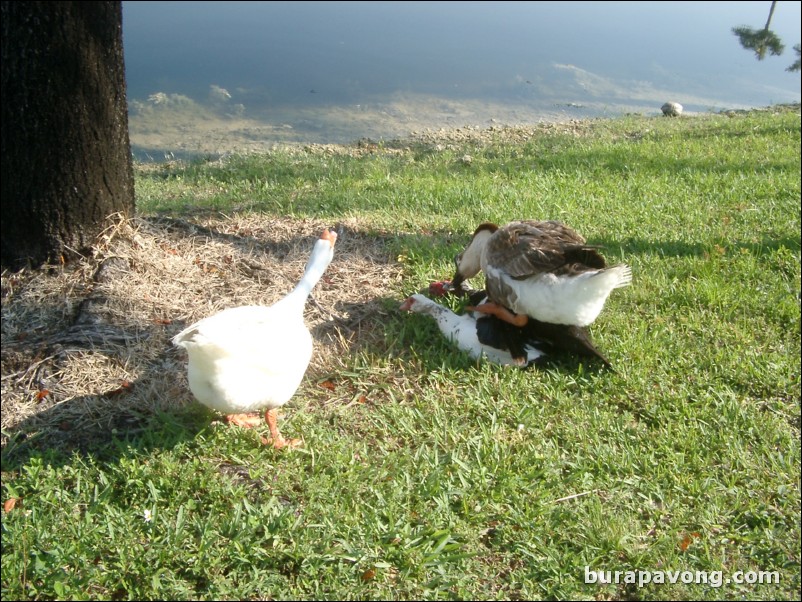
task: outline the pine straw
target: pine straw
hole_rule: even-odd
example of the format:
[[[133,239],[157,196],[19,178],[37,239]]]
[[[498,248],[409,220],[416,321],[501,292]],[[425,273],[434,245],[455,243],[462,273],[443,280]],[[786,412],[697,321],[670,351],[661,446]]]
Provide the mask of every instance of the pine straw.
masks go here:
[[[91,254],[68,266],[50,266],[37,270],[2,274],[2,445],[33,433],[47,436],[49,447],[60,442],[80,445],[89,437],[117,429],[132,432],[145,415],[194,403],[186,383],[186,353],[171,346],[170,339],[185,326],[226,307],[251,304],[270,304],[288,293],[300,279],[314,242],[325,227],[336,227],[339,233],[334,259],[306,305],[305,318],[315,341],[315,353],[306,377],[312,381],[342,368],[346,357],[367,345],[382,345],[383,301],[401,279],[401,266],[387,255],[386,238],[380,233],[368,233],[354,220],[333,224],[307,219],[272,218],[258,215],[196,217],[192,222],[165,218],[118,219],[99,238]]]

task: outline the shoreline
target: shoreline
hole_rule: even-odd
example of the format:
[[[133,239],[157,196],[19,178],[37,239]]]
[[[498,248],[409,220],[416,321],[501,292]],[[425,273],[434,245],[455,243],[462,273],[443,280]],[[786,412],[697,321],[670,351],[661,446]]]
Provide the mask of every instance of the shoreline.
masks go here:
[[[354,146],[364,143],[373,144],[416,139],[422,137],[429,139],[448,132],[496,131],[512,128],[534,128],[635,114],[646,116],[661,116],[660,103],[643,102],[630,104],[579,103],[543,104],[467,100],[459,101],[423,96],[398,98],[391,102],[347,106],[337,105],[310,107],[276,107],[252,114],[240,106],[217,106],[198,103],[186,97],[163,95],[163,101],[146,103],[134,100],[129,103],[129,136],[135,161],[158,162],[202,156],[220,156],[233,153],[267,152],[281,148],[304,146]],[[749,110],[755,107],[738,106],[700,110],[686,106],[683,115],[690,116],[704,113]]]

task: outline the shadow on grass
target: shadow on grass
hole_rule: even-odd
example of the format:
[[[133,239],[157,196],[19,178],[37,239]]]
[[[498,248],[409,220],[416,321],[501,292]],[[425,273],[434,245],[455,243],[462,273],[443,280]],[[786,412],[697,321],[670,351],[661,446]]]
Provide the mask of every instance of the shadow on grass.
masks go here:
[[[653,240],[632,237],[619,240],[609,240],[602,238],[596,238],[590,242],[610,251],[620,249],[623,257],[639,254],[648,255],[654,254],[666,257],[705,257],[712,251],[715,243],[691,243],[683,241],[659,240]],[[758,243],[738,241],[723,241],[719,244],[740,251],[745,251],[757,257],[763,258],[771,255],[782,248],[799,251],[801,242],[800,237],[781,237],[776,239],[770,238],[764,238]]]
[[[240,282],[258,292],[266,286],[287,293],[294,284],[281,270],[286,263],[297,273],[300,257],[306,260],[313,237],[302,230],[317,231],[318,225],[293,228],[303,220],[276,220],[266,217],[251,234],[246,229],[225,231],[180,219],[144,218],[130,240],[121,234],[118,247],[105,247],[83,265],[51,267],[41,271],[3,275],[4,315],[2,347],[3,391],[3,470],[17,470],[36,456],[54,464],[66,464],[75,453],[112,462],[129,453],[176,447],[195,438],[214,418],[214,413],[194,401],[186,384],[186,353],[171,346],[170,339],[187,325],[187,306],[210,307],[215,294],[241,299]],[[384,348],[382,329],[388,316],[378,295],[364,302],[350,301],[364,294],[360,279],[373,277],[364,271],[341,266],[341,282],[332,274],[328,295],[341,294],[342,300],[318,302],[313,294],[308,311],[324,321],[311,329],[316,339],[328,334],[347,334],[353,347],[348,353],[367,348],[378,355]],[[391,264],[382,234],[365,234],[350,226],[339,227],[338,256],[369,256],[369,262],[381,266]],[[187,278],[186,265],[195,266],[205,261],[230,270],[221,290],[219,269],[190,272],[207,279],[186,290],[182,280],[176,290],[187,294],[165,310],[153,303],[163,292],[155,283]],[[149,274],[144,290],[114,286],[130,278],[134,270],[142,271],[178,262],[184,266],[178,275],[169,272]],[[209,253],[224,253],[228,263],[203,255],[207,239],[219,243]],[[144,255],[165,252],[164,264]],[[380,282],[373,290],[388,291],[389,282]],[[142,244],[150,236],[157,244]]]
[[[192,440],[201,432],[208,428],[213,416],[200,405],[173,411],[154,411],[125,408],[115,412],[107,412],[103,422],[88,426],[73,427],[71,421],[75,419],[75,410],[66,411],[59,406],[55,406],[17,424],[8,434],[8,439],[2,450],[2,465],[4,471],[14,471],[29,463],[32,458],[41,458],[48,464],[57,467],[71,462],[74,456],[90,457],[102,463],[117,463],[122,457],[145,454],[153,450],[168,450]],[[94,396],[88,399],[76,398],[67,403],[80,404],[94,403],[98,399]],[[56,428],[48,427],[53,423],[58,424]]]
[[[102,288],[99,278],[106,260],[100,255],[93,286],[68,286],[70,296],[49,295],[51,321],[18,329],[10,335],[3,334],[3,402],[4,424],[3,470],[16,470],[34,456],[43,456],[56,463],[68,462],[73,452],[112,461],[127,449],[144,450],[174,447],[192,439],[209,426],[213,414],[192,400],[185,382],[186,358],[169,344],[169,339],[186,325],[184,321],[115,323],[115,313],[103,309],[115,300],[96,292]],[[343,272],[328,306],[333,312],[319,306],[325,320],[311,328],[316,341],[327,335],[344,341],[340,363],[358,353],[414,359],[423,370],[470,369],[477,363],[446,340],[430,318],[405,314],[397,310],[404,297],[422,287],[404,279],[397,257],[405,253],[416,264],[451,264],[452,257],[468,240],[471,234],[434,229],[426,232],[404,233],[364,229],[353,225],[340,225],[337,251],[340,261],[365,257],[382,269],[391,265],[396,281],[373,282],[367,292],[361,280],[373,275]],[[275,219],[264,217],[264,227],[255,233],[244,230],[225,231],[178,218],[143,218],[143,222],[163,240],[213,239],[247,251],[250,257],[261,253],[280,263],[301,249],[307,254],[310,236],[293,230],[293,220],[283,219],[284,236],[272,235]],[[114,388],[106,385],[86,388],[77,394],[62,383],[64,366],[78,355],[93,353],[114,359],[137,374],[136,381]],[[619,251],[624,259],[635,254],[656,253],[667,256],[702,256],[709,251],[706,245],[632,238],[625,240],[592,240],[612,252]],[[533,370],[587,371],[605,373],[601,363],[564,354],[554,354]],[[758,255],[769,254],[782,247],[799,249],[798,237],[754,243],[731,243]],[[42,312],[45,301],[21,301],[18,294],[6,297],[6,280],[15,276],[4,274],[4,323],[8,303],[27,303],[31,306],[7,310],[21,314]],[[125,278],[130,265],[118,269],[110,278]],[[26,416],[19,420],[7,420],[6,414],[19,411]],[[26,407],[16,406],[6,398],[15,396]],[[274,285],[288,291],[287,282],[279,280]],[[52,393],[37,400],[37,393],[49,389]],[[240,279],[249,275],[245,272],[235,274]],[[451,279],[450,269],[441,278]],[[131,299],[116,299],[123,304]]]

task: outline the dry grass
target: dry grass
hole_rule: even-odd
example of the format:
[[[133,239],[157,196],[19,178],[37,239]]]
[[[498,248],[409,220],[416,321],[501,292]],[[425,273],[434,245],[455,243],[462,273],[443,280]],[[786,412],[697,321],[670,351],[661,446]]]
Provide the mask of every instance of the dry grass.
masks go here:
[[[270,304],[289,292],[300,278],[316,238],[324,227],[336,227],[340,233],[332,264],[312,294],[305,316],[317,349],[308,373],[310,379],[341,367],[345,352],[354,352],[361,346],[379,342],[383,298],[389,297],[388,287],[401,276],[401,267],[388,256],[383,233],[366,233],[355,219],[332,225],[312,220],[275,219],[257,215],[200,216],[190,221],[158,218],[117,219],[99,238],[90,255],[71,265],[2,275],[2,414],[3,446],[14,433],[46,435],[49,446],[69,442],[80,447],[99,436],[107,438],[114,428],[134,431],[143,415],[193,402],[186,384],[186,354],[172,347],[170,338],[188,324],[226,307],[251,304]]]

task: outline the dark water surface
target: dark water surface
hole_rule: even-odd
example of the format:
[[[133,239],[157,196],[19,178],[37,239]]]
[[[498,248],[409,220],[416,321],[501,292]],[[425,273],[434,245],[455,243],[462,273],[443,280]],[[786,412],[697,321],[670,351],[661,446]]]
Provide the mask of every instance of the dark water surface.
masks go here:
[[[784,71],[796,58],[792,46],[800,42],[800,2],[779,1],[771,26],[787,46],[784,55],[759,61],[742,48],[730,28],[740,25],[763,27],[772,2],[125,2],[124,7],[124,46],[134,145],[157,150],[160,132],[164,148],[178,148],[197,135],[257,144],[279,141],[347,142],[365,136],[392,137],[423,127],[485,126],[490,123],[520,123],[636,112],[655,115],[666,100],[681,102],[688,112],[744,108],[800,101],[800,75]],[[170,133],[175,127],[187,134],[177,141]]]

